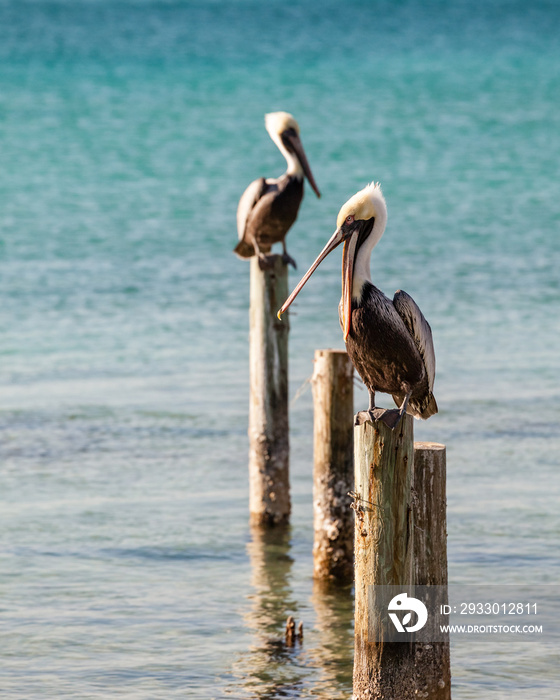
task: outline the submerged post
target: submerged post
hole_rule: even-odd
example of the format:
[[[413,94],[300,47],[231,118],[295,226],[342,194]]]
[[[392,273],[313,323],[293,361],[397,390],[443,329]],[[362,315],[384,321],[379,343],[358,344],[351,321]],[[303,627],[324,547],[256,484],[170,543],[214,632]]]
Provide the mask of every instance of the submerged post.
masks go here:
[[[414,449],[413,501],[414,505],[414,555],[415,585],[420,586],[441,586],[441,592],[437,597],[440,603],[447,604],[448,567],[447,562],[446,499],[446,450],[445,445],[429,442],[415,442]],[[443,640],[427,644],[416,643],[415,647],[416,661],[416,684],[419,696],[435,700],[451,700],[451,681],[449,636],[447,632]]]
[[[353,574],[353,519],[348,492],[353,490],[353,366],[345,350],[315,350],[312,384],[314,407],[314,472],[313,495],[314,517],[314,578],[342,583],[352,582]]]
[[[413,418],[406,414],[393,431],[380,421],[365,423],[356,427],[354,432],[355,450],[355,650],[353,683],[355,700],[382,698],[389,700],[411,700],[418,697],[415,693],[414,672],[414,651],[410,644],[386,641],[380,619],[381,603],[376,598],[384,586],[407,586],[413,584],[412,537]]]
[[[250,386],[249,439],[250,515],[252,524],[273,525],[288,522],[290,513],[289,466],[288,377],[288,343],[289,321],[286,313],[281,321],[277,319],[276,312],[288,294],[288,270],[280,255],[268,256],[272,263],[270,269],[260,270],[258,256],[252,257],[250,263]]]

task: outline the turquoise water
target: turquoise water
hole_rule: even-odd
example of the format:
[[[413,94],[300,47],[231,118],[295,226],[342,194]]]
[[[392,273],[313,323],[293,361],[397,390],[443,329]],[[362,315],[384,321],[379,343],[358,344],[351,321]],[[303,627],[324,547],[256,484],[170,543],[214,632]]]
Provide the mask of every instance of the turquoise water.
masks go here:
[[[327,259],[294,306],[290,344],[293,518],[291,531],[261,537],[247,523],[248,266],[234,257],[236,203],[246,184],[257,176],[281,174],[284,163],[262,126],[265,111],[293,111],[323,199],[308,192],[287,249],[305,270],[332,232],[340,204],[370,180],[381,181],[389,208],[389,225],[371,263],[375,283],[389,294],[401,286],[414,296],[432,325],[436,347],[438,416],[416,426],[416,437],[447,444],[449,563],[452,582],[558,583],[560,403],[558,360],[560,281],[560,119],[559,6],[553,2],[410,0],[406,2],[197,2],[0,0],[0,497],[0,689],[9,698],[249,698],[347,698],[351,695],[352,593],[325,594],[311,585],[312,396],[305,389],[315,348],[343,346],[336,313],[340,289],[339,255]],[[454,699],[557,698],[558,678],[551,648],[538,644],[487,644],[453,647]],[[286,649],[277,643],[288,613],[305,623],[304,646]],[[358,388],[355,407],[364,407],[367,394]]]

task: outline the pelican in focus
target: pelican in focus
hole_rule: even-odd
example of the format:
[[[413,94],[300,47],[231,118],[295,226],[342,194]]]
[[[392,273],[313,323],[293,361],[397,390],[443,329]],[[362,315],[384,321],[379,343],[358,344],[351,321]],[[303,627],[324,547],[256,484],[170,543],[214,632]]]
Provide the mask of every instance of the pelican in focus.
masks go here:
[[[259,178],[251,183],[240,198],[237,213],[237,223],[239,242],[234,251],[240,258],[249,258],[258,254],[261,267],[268,267],[267,255],[274,243],[281,242],[283,247],[283,257],[285,264],[291,263],[296,268],[295,261],[287,254],[285,236],[296,219],[303,196],[304,186],[303,180],[305,175],[318,198],[320,196],[299,136],[299,125],[291,114],[284,112],[276,112],[265,115],[265,126],[271,138],[284,156],[287,162],[287,171],[278,178]]]
[[[278,312],[279,317],[290,305],[321,261],[342,242],[342,297],[339,307],[339,316],[349,357],[369,392],[369,409],[356,414],[356,423],[381,420],[392,429],[396,426],[405,412],[425,420],[439,411],[432,392],[435,373],[435,358],[431,329],[418,306],[406,292],[398,290],[392,300],[372,284],[370,272],[370,259],[372,251],[383,235],[387,220],[387,207],[379,184],[372,183],[349,199],[340,210],[337,220],[337,229],[315,261]],[[399,409],[375,408],[375,391],[391,394]]]

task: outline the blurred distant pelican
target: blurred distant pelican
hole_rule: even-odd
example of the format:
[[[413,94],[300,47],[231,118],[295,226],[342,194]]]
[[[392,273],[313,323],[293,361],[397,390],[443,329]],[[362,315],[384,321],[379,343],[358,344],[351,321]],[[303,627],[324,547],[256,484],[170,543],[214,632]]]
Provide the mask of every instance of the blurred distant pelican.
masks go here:
[[[239,202],[237,214],[237,223],[239,242],[234,251],[239,257],[248,258],[258,254],[261,267],[267,267],[266,254],[270,252],[272,244],[282,242],[284,263],[289,263],[296,267],[295,262],[287,253],[285,239],[286,234],[296,219],[303,196],[304,185],[303,179],[305,175],[318,198],[320,194],[310,169],[299,135],[299,126],[293,116],[285,112],[276,112],[265,115],[265,126],[270,136],[286,159],[287,171],[278,178],[260,178],[252,182],[244,192]]]
[[[416,303],[406,292],[398,290],[392,301],[372,284],[370,276],[370,254],[383,235],[387,219],[387,208],[380,186],[372,183],[349,199],[340,210],[337,220],[337,229],[315,261],[278,312],[279,317],[288,308],[311,275],[323,259],[343,241],[342,260],[342,297],[339,308],[339,315],[349,356],[369,392],[369,409],[358,413],[356,419],[357,424],[370,420],[383,420],[391,429],[396,426],[405,412],[424,420],[439,411],[432,392],[435,373],[435,358],[431,329]],[[391,394],[399,409],[381,409],[375,407],[375,390]]]

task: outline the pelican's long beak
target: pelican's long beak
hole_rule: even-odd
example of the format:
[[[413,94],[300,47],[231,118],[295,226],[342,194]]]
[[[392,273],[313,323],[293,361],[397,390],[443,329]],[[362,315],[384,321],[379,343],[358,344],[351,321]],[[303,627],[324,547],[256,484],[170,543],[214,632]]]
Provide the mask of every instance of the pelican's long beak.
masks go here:
[[[294,134],[289,137],[290,143],[301,165],[305,175],[310,184],[319,199],[321,195],[313,176],[302,144],[299,136]]]
[[[354,259],[359,235],[359,231],[356,231],[348,238],[344,242],[342,260],[342,314],[343,334],[344,340],[346,343],[351,327],[351,307],[353,284]]]
[[[319,255],[300,281],[278,312],[278,317],[280,320],[282,314],[287,310],[301,290],[315,270],[326,256],[336,248],[340,243],[344,241],[347,235],[339,228],[334,233]]]

